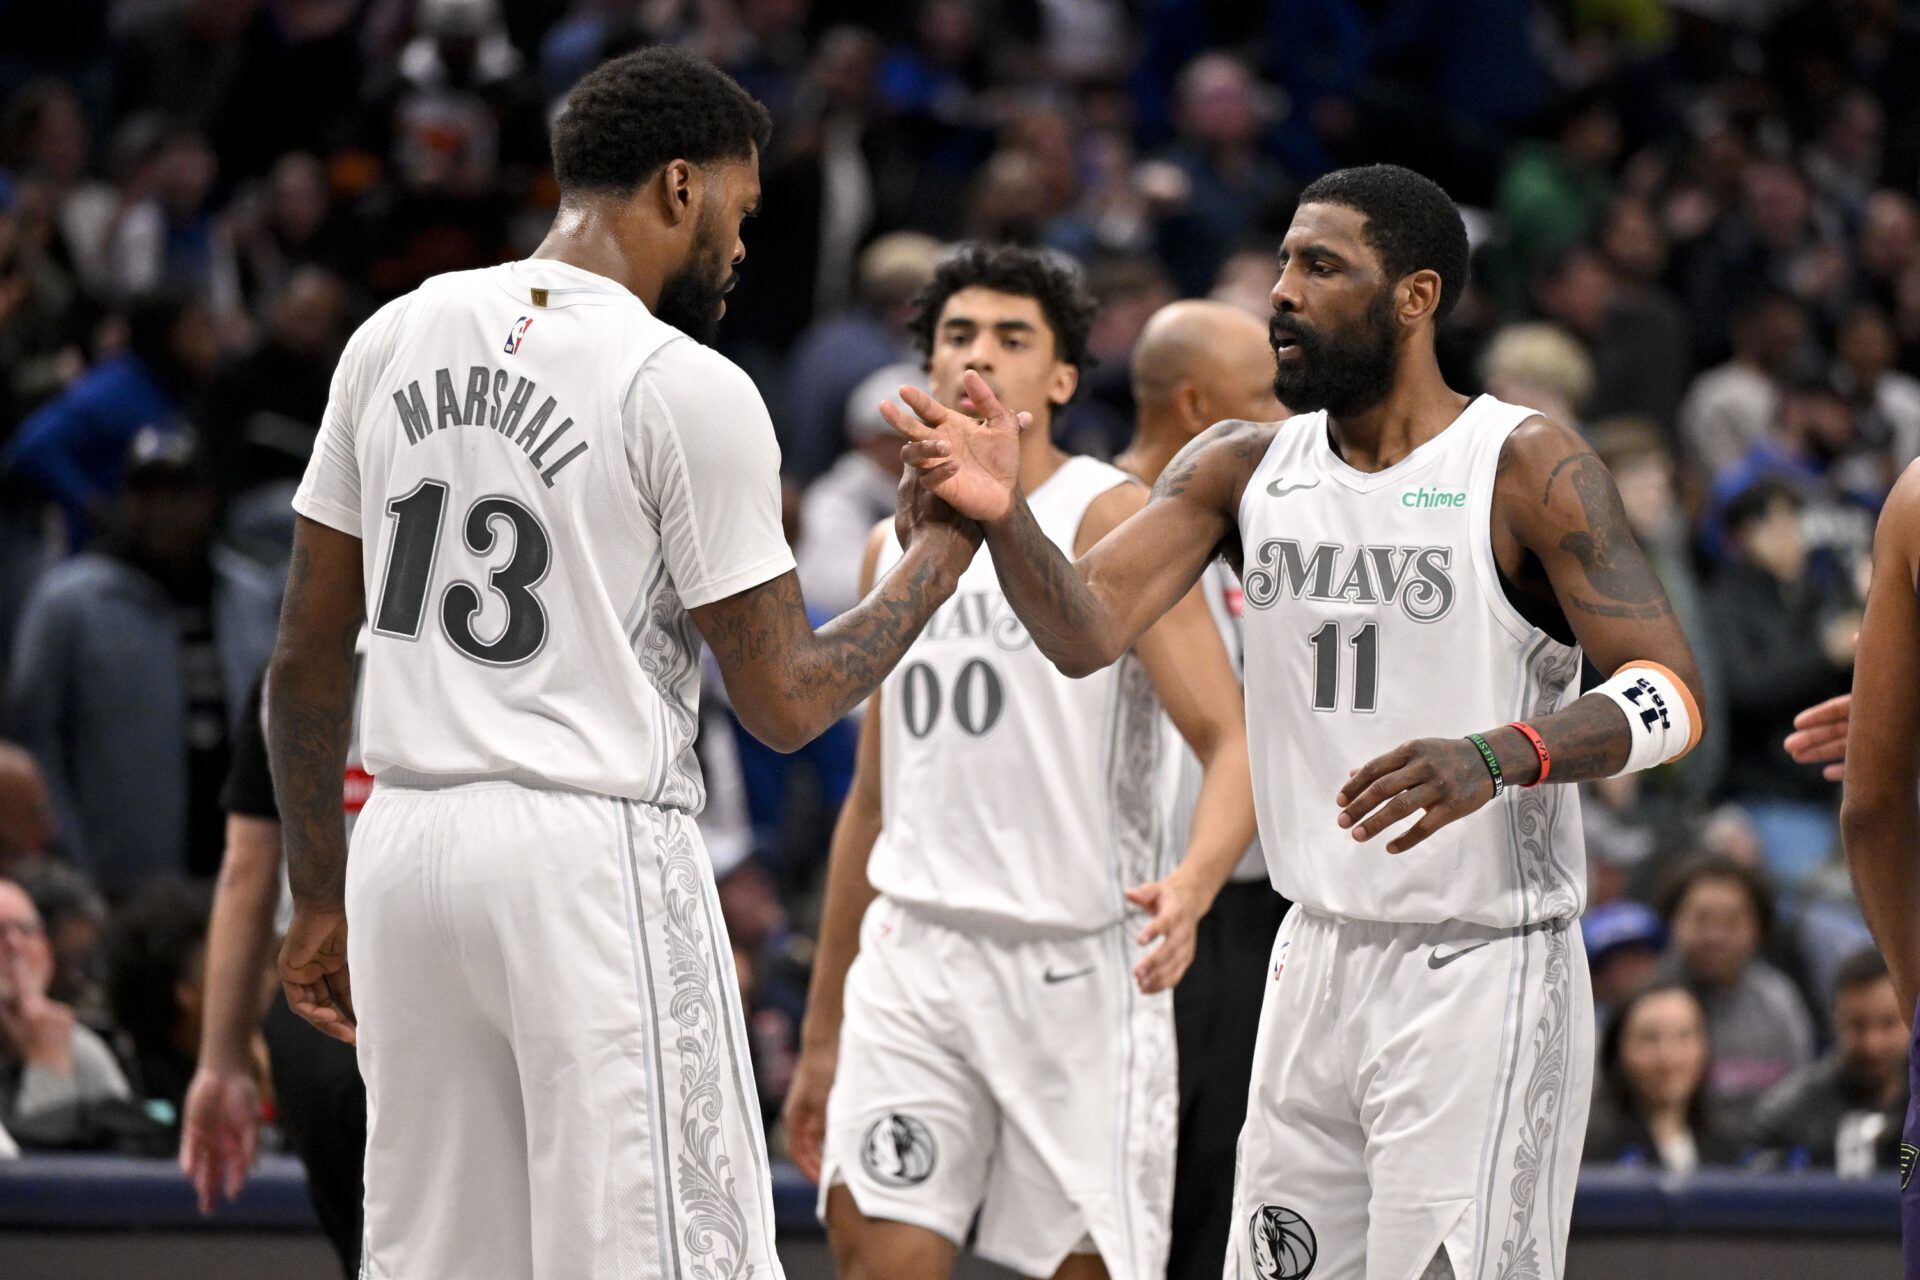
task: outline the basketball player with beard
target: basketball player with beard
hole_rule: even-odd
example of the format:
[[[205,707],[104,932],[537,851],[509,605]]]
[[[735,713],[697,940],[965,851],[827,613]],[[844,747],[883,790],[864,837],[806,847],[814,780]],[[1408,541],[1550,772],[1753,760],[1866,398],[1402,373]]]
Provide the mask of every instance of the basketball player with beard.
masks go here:
[[[369,1277],[778,1277],[768,1166],[730,947],[694,817],[705,797],[694,749],[703,636],[743,725],[774,748],[792,751],[841,718],[878,685],[975,555],[977,528],[921,510],[899,558],[863,601],[817,633],[809,624],[780,521],[777,448],[767,410],[745,373],[706,346],[743,247],[739,227],[759,202],[758,154],[770,135],[766,110],[714,67],[668,47],[605,62],[576,84],[552,130],[560,206],[549,234],[530,259],[436,278],[378,311],[344,350],[308,472],[293,502],[299,519],[279,639],[267,685],[267,736],[294,906],[279,968],[293,1010],[356,1048],[369,1104],[362,1273]],[[374,785],[347,847],[339,797],[353,691],[353,639],[368,620],[360,746]]]
[[[1243,577],[1246,699],[1261,841],[1277,889],[1295,904],[1276,936],[1238,1165],[1227,1275],[1270,1280],[1373,1280],[1560,1274],[1591,1083],[1593,1013],[1578,924],[1586,893],[1576,782],[1650,767],[1690,750],[1702,728],[1695,661],[1656,576],[1631,536],[1613,479],[1577,433],[1526,408],[1450,390],[1434,358],[1435,331],[1464,288],[1469,248],[1457,207],[1435,183],[1397,166],[1340,170],[1309,184],[1281,246],[1270,333],[1277,357],[1275,392],[1296,414],[1282,423],[1224,422],[1201,435],[1163,471],[1148,506],[1078,558],[1063,554],[1037,526],[1019,479],[1017,422],[981,380],[964,383],[979,417],[909,390],[887,411],[924,483],[984,529],[1005,594],[1037,645],[1065,673],[1081,677],[1115,660],[1224,553]],[[1609,678],[1580,695],[1582,653]]]
[[[1198,592],[1188,594],[1116,664],[1085,680],[1068,680],[1033,645],[1007,606],[989,558],[981,554],[867,708],[854,783],[836,828],[800,1065],[785,1109],[796,1163],[821,1185],[820,1208],[842,1277],[946,1277],[977,1218],[976,1252],[1031,1278],[1165,1280],[1177,1115],[1171,992],[1193,956],[1196,926],[1254,834],[1243,707],[1227,652]],[[1050,438],[1053,415],[1073,397],[1084,364],[1092,306],[1070,265],[1027,248],[967,244],[939,263],[913,326],[935,394],[959,399],[964,375],[994,387],[1023,419],[1017,467],[1048,537],[1069,553],[1083,552],[1146,501],[1146,489],[1111,464],[1062,452]],[[1173,827],[1165,804],[1177,744],[1169,719],[1197,758],[1189,821]],[[871,581],[901,554],[892,521],[874,530],[861,571]]]

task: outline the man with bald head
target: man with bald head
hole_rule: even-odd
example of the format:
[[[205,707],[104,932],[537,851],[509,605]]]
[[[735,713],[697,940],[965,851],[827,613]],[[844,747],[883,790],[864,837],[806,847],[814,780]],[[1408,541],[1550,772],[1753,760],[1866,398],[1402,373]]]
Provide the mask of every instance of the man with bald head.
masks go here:
[[[1174,994],[1179,1071],[1179,1122],[1168,1280],[1215,1280],[1222,1272],[1229,1234],[1235,1147],[1245,1114],[1269,950],[1289,903],[1273,890],[1257,838],[1249,847],[1197,929],[1193,964]],[[1241,308],[1217,301],[1187,300],[1165,306],[1150,318],[1132,352],[1131,371],[1136,413],[1136,435],[1115,463],[1149,486],[1193,438],[1221,420],[1269,422],[1290,416],[1273,389],[1275,363],[1265,324]],[[1201,590],[1238,671],[1241,653],[1239,580],[1223,561],[1214,562],[1200,580]],[[1170,811],[1178,833],[1190,818],[1199,783],[1198,761],[1188,751],[1175,779]]]

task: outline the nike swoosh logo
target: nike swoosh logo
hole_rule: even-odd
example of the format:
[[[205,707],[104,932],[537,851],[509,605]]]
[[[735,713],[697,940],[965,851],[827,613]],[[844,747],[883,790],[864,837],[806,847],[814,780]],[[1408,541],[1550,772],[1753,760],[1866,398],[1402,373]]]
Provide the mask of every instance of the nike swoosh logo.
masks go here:
[[[1044,981],[1049,984],[1054,984],[1085,976],[1094,972],[1094,966],[1089,966],[1085,968],[1064,973],[1056,973],[1050,968],[1046,970],[1043,976]]]
[[[1489,940],[1459,948],[1448,954],[1442,955],[1440,948],[1436,947],[1429,955],[1427,962],[1429,969],[1438,970],[1465,955],[1492,944]]]
[[[1269,483],[1266,489],[1269,495],[1277,498],[1286,496],[1291,493],[1316,487],[1321,481],[1314,480],[1289,486],[1284,489],[1280,487],[1284,479],[1282,476]]]

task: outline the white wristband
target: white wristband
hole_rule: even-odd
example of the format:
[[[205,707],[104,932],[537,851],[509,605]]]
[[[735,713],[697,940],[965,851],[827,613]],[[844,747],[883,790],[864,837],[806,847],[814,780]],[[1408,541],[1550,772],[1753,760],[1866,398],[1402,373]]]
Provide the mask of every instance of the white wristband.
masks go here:
[[[1671,671],[1657,663],[1636,661],[1622,666],[1611,678],[1591,691],[1609,698],[1619,706],[1627,718],[1632,736],[1629,758],[1621,773],[1640,771],[1682,757],[1696,745],[1703,726],[1693,696]]]

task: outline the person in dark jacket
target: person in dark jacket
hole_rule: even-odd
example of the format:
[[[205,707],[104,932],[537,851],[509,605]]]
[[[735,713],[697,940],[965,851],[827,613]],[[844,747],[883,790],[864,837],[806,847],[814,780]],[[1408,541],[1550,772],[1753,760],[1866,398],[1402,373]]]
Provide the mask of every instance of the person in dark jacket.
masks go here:
[[[1724,715],[1730,740],[1747,746],[1731,754],[1726,775],[1727,793],[1752,815],[1761,835],[1769,870],[1787,889],[1796,886],[1833,847],[1836,788],[1815,772],[1796,767],[1781,745],[1799,709],[1847,690],[1860,618],[1843,582],[1829,582],[1814,570],[1800,522],[1802,498],[1786,480],[1761,478],[1730,501],[1725,513],[1726,536],[1737,557],[1710,588],[1708,613],[1725,675]]]
[[[1776,1087],[1761,1100],[1755,1117],[1755,1136],[1771,1163],[1788,1168],[1817,1167],[1856,1177],[1899,1167],[1902,1122],[1908,1103],[1906,1064],[1910,1027],[1883,957],[1870,947],[1848,958],[1838,974],[1830,1016],[1836,1039],[1832,1050]]]
[[[178,432],[185,406],[211,372],[219,355],[211,313],[194,294],[170,287],[135,300],[127,312],[128,350],[83,374],[65,393],[41,407],[23,422],[0,462],[17,481],[62,508],[71,549],[83,548],[122,487],[126,452],[143,427]]]
[[[1596,1090],[1583,1158],[1587,1162],[1656,1168],[1685,1174],[1703,1165],[1731,1165],[1740,1159],[1740,1141],[1710,1105],[1706,1089],[1710,1053],[1704,1012],[1694,995],[1680,983],[1656,982],[1640,989],[1621,1004],[1602,1040],[1599,1086]]]

